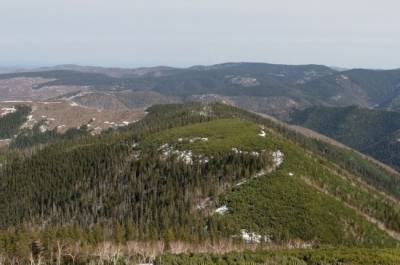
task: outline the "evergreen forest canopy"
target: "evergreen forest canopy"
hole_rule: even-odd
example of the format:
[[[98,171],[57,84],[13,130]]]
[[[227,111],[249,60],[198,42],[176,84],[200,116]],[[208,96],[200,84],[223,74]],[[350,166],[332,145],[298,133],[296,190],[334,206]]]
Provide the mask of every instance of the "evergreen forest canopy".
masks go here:
[[[101,256],[92,253],[106,242],[112,246],[121,246],[121,262],[141,259],[157,261],[154,256],[138,253],[138,242],[160,242],[166,252],[175,253],[179,242],[195,252],[205,245],[231,246],[228,250],[275,246],[285,248],[293,245],[312,248],[347,247],[348,253],[337,252],[338,257],[356,262],[366,248],[375,247],[388,248],[377,261],[384,265],[395,260],[400,238],[400,175],[353,151],[311,138],[290,128],[283,124],[225,104],[188,103],[154,106],[148,109],[148,115],[142,120],[125,128],[95,136],[80,134],[47,142],[33,142],[28,147],[4,152],[0,157],[0,253],[7,262],[16,259],[27,262],[31,256],[36,262],[38,258],[49,263],[53,260],[69,263],[73,254],[75,262],[86,262],[90,259],[99,260]],[[288,264],[319,264],[309,262],[324,252],[283,252],[271,257],[266,253],[252,254],[250,261],[287,259]],[[186,257],[164,256],[165,264],[187,264]],[[207,255],[196,257],[201,263],[211,259],[210,264],[225,264]],[[246,255],[225,257],[239,262],[246,259]],[[131,243],[136,241],[135,256],[129,256]],[[340,264],[330,256],[326,264]],[[147,245],[146,249],[155,249],[154,245]],[[25,135],[27,143],[30,135]]]
[[[400,168],[400,144],[399,140],[400,116],[400,112],[368,109],[353,106],[347,107],[326,107],[318,106],[295,112],[291,116],[291,122],[306,127],[323,134],[349,146],[361,152],[369,155],[399,170]]]
[[[18,134],[20,127],[27,121],[27,117],[31,110],[29,107],[25,106],[17,106],[11,110],[14,111],[3,116],[0,116],[0,139],[8,139],[13,137]]]

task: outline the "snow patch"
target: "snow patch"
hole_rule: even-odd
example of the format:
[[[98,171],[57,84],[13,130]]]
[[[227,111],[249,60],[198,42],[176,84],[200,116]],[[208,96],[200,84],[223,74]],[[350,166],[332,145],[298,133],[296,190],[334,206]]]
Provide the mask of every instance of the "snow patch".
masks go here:
[[[262,238],[262,236],[253,232],[248,232],[247,230],[243,229],[241,231],[241,238],[247,243],[260,243]]]
[[[199,162],[201,164],[205,164],[209,163],[209,159],[207,158],[203,158],[205,159],[200,159]]]
[[[258,135],[262,137],[265,137],[266,135],[266,133],[263,129]]]
[[[256,157],[260,156],[260,152],[254,151],[249,152],[247,151],[243,151],[235,147],[231,148],[231,150],[236,154],[249,154]],[[262,150],[262,152],[265,152],[265,150]]]
[[[177,150],[173,150],[175,149],[167,143],[165,144],[164,144],[159,147],[159,151],[161,151],[164,157],[168,157],[174,155],[176,155],[178,160],[180,160],[187,164],[193,164],[193,155],[192,151],[188,150],[181,151]]]
[[[229,209],[228,209],[227,205],[224,205],[220,207],[215,210],[215,213],[217,213],[221,215],[223,215],[228,212]]]
[[[41,133],[43,133],[47,131],[48,129],[46,125],[43,125],[39,126],[39,129]]]
[[[251,77],[247,77],[237,76],[230,79],[230,82],[235,85],[240,85],[244,87],[252,87],[260,85],[259,81],[255,78]]]
[[[178,159],[179,159],[186,163],[187,164],[193,164],[192,153],[192,151],[178,151]]]
[[[270,236],[266,235],[263,236],[254,232],[251,232],[245,229],[243,229],[239,232],[241,232],[241,238],[247,243],[254,243],[258,244],[262,242],[268,243],[272,242]]]
[[[75,107],[79,106],[77,103],[72,101],[70,104],[70,106]]]
[[[15,113],[16,111],[15,107],[9,107],[11,108],[5,107],[1,109],[0,117],[2,117],[12,113]]]
[[[117,124],[115,122],[105,121],[104,120],[104,124],[113,125]]]
[[[36,121],[33,117],[33,115],[28,115],[27,117],[27,121],[20,127],[23,128],[28,128],[32,129],[34,124],[36,123]]]
[[[272,156],[273,162],[275,166],[275,167],[279,167],[283,162],[284,158],[284,154],[279,150],[278,150],[274,152],[273,151]]]
[[[194,138],[190,138],[189,141],[191,143],[193,143],[199,141],[207,142],[208,140],[208,138],[204,137],[192,137]]]
[[[179,143],[180,142],[185,142],[194,143],[198,141],[207,142],[208,140],[208,138],[206,137],[194,137],[190,138],[179,138],[177,139]]]
[[[248,180],[245,180],[241,181],[234,186],[240,186],[246,183],[247,181]]]

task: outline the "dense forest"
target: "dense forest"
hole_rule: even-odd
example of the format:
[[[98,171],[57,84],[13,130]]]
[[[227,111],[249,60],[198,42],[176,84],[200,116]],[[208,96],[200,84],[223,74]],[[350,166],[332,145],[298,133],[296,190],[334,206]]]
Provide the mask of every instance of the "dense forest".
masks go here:
[[[25,106],[15,106],[15,111],[0,117],[0,139],[7,139],[11,138],[18,133],[21,126],[27,121],[27,117],[31,110],[29,107]]]
[[[397,169],[400,169],[400,145],[399,141],[400,117],[400,113],[392,111],[387,111],[361,108],[353,106],[349,107],[314,107],[295,112],[291,116],[291,122],[311,129],[332,138],[361,152],[369,155]]]
[[[84,133],[49,141],[29,140],[32,135],[26,135],[27,143],[16,150],[7,151],[0,156],[0,251],[8,260],[16,258],[27,261],[32,253],[47,260],[57,259],[57,252],[63,251],[70,254],[58,258],[67,263],[73,253],[83,261],[98,247],[109,241],[110,246],[119,246],[128,254],[130,245],[136,242],[134,253],[140,256],[139,244],[161,244],[164,250],[176,251],[178,243],[189,247],[205,245],[232,250],[253,247],[255,242],[261,246],[285,246],[296,244],[303,246],[396,247],[400,238],[400,176],[363,157],[357,153],[310,138],[290,129],[285,125],[227,105],[217,103],[211,104],[191,103],[155,106],[148,109],[148,114],[143,120],[120,129],[93,136]],[[244,235],[252,235],[251,244],[247,244]],[[141,247],[154,250],[154,245]]]
[[[20,149],[32,147],[36,145],[42,145],[64,140],[70,140],[76,138],[87,136],[90,134],[86,125],[83,125],[78,128],[69,128],[66,132],[62,133],[58,132],[56,127],[51,130],[41,131],[40,127],[45,123],[42,121],[33,126],[33,128],[25,128],[19,131],[15,138],[11,141],[10,148],[13,149]]]
[[[210,265],[253,264],[286,265],[351,265],[355,264],[370,265],[392,265],[400,263],[400,252],[396,250],[358,249],[330,249],[326,250],[290,250],[268,251],[262,251],[238,253],[218,254],[176,255],[165,255],[156,260],[155,264],[160,265],[170,265],[206,264]]]

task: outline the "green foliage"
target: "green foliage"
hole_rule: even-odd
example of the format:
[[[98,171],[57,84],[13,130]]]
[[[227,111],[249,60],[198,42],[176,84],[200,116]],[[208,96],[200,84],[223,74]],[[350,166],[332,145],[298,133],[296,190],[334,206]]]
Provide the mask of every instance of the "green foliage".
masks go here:
[[[43,122],[41,122],[36,124],[32,129],[23,129],[11,143],[9,148],[16,149],[20,149],[32,147],[36,145],[45,144],[51,143],[64,140],[68,140],[81,137],[88,136],[89,132],[86,125],[84,125],[78,128],[72,128],[68,129],[65,133],[61,133],[57,132],[57,128],[53,129],[54,130],[49,130],[42,132],[39,127],[43,125]]]
[[[21,151],[3,153],[0,175],[0,251],[15,253],[34,238],[40,238],[52,245],[58,237],[93,245],[106,240],[122,243],[128,240],[163,240],[168,244],[174,240],[198,242],[231,238],[244,229],[268,235],[275,242],[283,243],[296,239],[336,245],[392,246],[395,242],[375,226],[366,221],[362,214],[371,216],[393,230],[400,232],[399,206],[382,191],[397,195],[398,188],[392,186],[399,180],[397,176],[364,159],[358,154],[301,135],[278,123],[227,105],[194,103],[179,105],[153,106],[143,120],[122,129],[97,136],[83,136]],[[174,154],[165,156],[160,148],[166,142],[177,151],[193,150],[193,163],[187,163]],[[272,162],[271,151],[282,150],[285,156],[283,165],[276,170]],[[223,203],[228,203],[230,212],[222,217],[212,212]],[[209,141],[179,141],[178,138],[207,137]],[[266,137],[259,136],[261,126],[265,127]],[[239,153],[232,151],[232,147],[251,152]],[[197,207],[204,201],[208,202],[204,209]],[[246,183],[240,186],[234,186],[245,179]],[[257,156],[250,151],[259,151]],[[18,239],[21,234],[27,235]]]
[[[2,117],[0,117],[0,139],[7,139],[11,138],[18,133],[19,130],[22,125],[27,121],[27,117],[31,110],[29,107],[25,106],[17,106],[14,108],[17,110],[13,113],[8,114]]]
[[[374,246],[391,244],[395,242],[375,227],[356,214],[354,210],[344,207],[342,203],[308,186],[297,176],[289,176],[280,172],[275,174],[264,176],[240,186],[224,196],[222,200],[228,205],[229,213],[223,216],[221,221],[227,226],[222,229],[234,233],[243,229],[267,236],[275,242],[279,242],[297,238],[309,242],[339,245],[370,245]]]
[[[336,249],[302,250],[287,250],[263,251],[236,253],[230,253],[221,255],[211,254],[179,255],[165,255],[159,258],[155,264],[160,265],[200,265],[204,264],[211,265],[236,265],[257,264],[280,265],[395,265],[400,263],[400,251],[396,249],[341,248]]]
[[[371,106],[377,106],[386,107],[392,103],[392,101],[398,97],[398,85],[400,81],[400,73],[399,69],[383,71],[379,70],[355,69],[324,76],[306,83],[303,87],[304,94],[314,99],[315,102],[321,101],[330,103],[336,106],[346,106],[350,105]]]
[[[60,224],[64,225],[77,224],[84,228],[96,222],[111,227],[116,225],[110,220],[117,220],[124,225],[134,223],[136,238],[159,239],[167,230],[179,238],[197,239],[203,236],[202,228],[205,220],[198,211],[193,212],[195,199],[215,196],[223,186],[236,181],[245,174],[254,174],[270,164],[270,157],[265,155],[253,156],[249,154],[236,154],[232,152],[223,152],[210,158],[208,163],[203,163],[198,159],[194,159],[193,165],[188,165],[172,156],[164,159],[160,155],[157,144],[145,148],[143,153],[140,147],[132,148],[133,142],[128,135],[113,134],[62,142],[45,147],[25,157],[18,157],[8,161],[2,171],[1,198],[8,201],[6,209],[2,209],[1,225],[5,228],[9,226],[26,222],[40,224],[43,215],[50,224]],[[213,129],[221,125],[217,122],[201,124],[206,128]],[[230,135],[220,136],[229,140]],[[240,121],[231,120],[235,123],[241,125]],[[192,197],[196,192],[199,198]]]
[[[176,145],[179,150],[191,150],[195,153],[204,154],[209,154],[226,152],[230,152],[234,148],[248,152],[255,151],[259,151],[267,149],[272,149],[275,136],[269,132],[264,138],[260,136],[262,129],[254,123],[238,119],[220,119],[204,123],[184,126],[163,131],[152,136],[146,138],[145,145],[160,145],[164,143],[168,143]],[[200,138],[207,138],[203,140]]]
[[[381,161],[398,169],[400,168],[400,144],[398,141],[398,131],[400,127],[400,113],[388,111],[366,109],[355,107],[338,108],[330,107],[314,107],[302,111],[296,112],[292,115],[292,122],[314,130],[330,137],[361,152],[369,155]]]

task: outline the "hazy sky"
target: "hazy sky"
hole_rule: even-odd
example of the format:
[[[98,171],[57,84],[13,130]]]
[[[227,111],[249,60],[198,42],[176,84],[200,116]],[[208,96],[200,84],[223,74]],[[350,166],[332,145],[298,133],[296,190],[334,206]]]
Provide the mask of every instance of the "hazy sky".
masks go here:
[[[0,65],[47,65],[71,63],[90,65],[119,66],[144,66],[161,65],[184,66],[198,64],[210,64],[231,61],[251,61],[293,64],[315,63],[348,67],[393,68],[400,68],[400,0],[196,0],[0,0]]]

